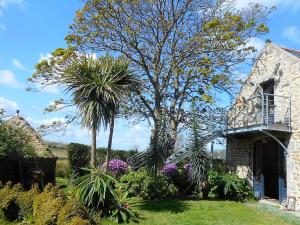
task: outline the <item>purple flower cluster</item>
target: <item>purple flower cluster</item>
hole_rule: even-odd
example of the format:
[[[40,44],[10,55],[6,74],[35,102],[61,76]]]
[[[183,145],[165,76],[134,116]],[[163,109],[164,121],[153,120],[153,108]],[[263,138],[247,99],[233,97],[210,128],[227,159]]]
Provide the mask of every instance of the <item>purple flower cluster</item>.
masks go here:
[[[192,166],[188,163],[187,162],[184,166],[184,168],[185,172],[189,172],[189,171],[191,167]]]
[[[121,160],[117,159],[112,159],[114,160],[110,160],[109,163],[108,168],[109,166],[109,171],[113,174],[117,176],[120,175],[124,174],[126,171],[127,173],[128,167],[127,163]]]
[[[169,177],[173,177],[177,175],[178,173],[176,164],[172,163],[168,164],[167,164],[163,167],[162,172],[165,175]]]

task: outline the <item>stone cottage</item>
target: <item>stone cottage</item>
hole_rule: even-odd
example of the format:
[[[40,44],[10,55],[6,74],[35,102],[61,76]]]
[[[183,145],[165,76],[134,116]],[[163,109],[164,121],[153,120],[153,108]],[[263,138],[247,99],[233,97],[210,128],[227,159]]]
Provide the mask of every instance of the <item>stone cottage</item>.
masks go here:
[[[234,103],[228,112],[226,136],[227,140],[226,158],[228,166],[237,172],[241,177],[248,178],[253,186],[256,196],[260,198],[276,200],[282,204],[289,196],[296,200],[296,209],[300,210],[300,96],[300,51],[282,48],[272,43],[267,43],[257,60],[250,74],[243,85]]]

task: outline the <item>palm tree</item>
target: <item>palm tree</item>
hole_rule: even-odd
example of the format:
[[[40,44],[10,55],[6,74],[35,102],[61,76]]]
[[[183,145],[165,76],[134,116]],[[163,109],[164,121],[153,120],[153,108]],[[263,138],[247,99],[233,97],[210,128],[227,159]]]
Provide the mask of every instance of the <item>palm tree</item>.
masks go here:
[[[82,126],[90,130],[92,135],[91,166],[96,166],[96,137],[101,125],[106,129],[109,123],[112,129],[109,142],[111,150],[112,135],[114,123],[115,112],[121,101],[126,95],[130,93],[130,87],[129,87],[134,79],[132,75],[128,70],[128,63],[121,58],[115,59],[109,55],[96,59],[86,56],[81,56],[73,62],[71,66],[65,70],[65,75],[63,78],[63,82],[66,86],[66,91],[70,93],[74,104],[78,107],[78,113],[82,120]],[[117,69],[121,67],[121,71]],[[120,63],[123,67],[119,66]]]
[[[129,68],[129,64],[123,57],[115,58],[109,56],[105,56],[107,57],[100,58],[101,65],[108,69],[109,74],[115,81],[115,91],[121,92],[122,98],[115,98],[115,101],[109,103],[108,106],[110,110],[109,127],[110,127],[109,132],[108,144],[106,157],[105,162],[105,170],[108,171],[109,161],[111,157],[112,147],[112,140],[113,136],[115,119],[119,110],[120,105],[123,104],[122,100],[129,96],[131,92],[134,88],[136,83],[136,79],[130,71]]]

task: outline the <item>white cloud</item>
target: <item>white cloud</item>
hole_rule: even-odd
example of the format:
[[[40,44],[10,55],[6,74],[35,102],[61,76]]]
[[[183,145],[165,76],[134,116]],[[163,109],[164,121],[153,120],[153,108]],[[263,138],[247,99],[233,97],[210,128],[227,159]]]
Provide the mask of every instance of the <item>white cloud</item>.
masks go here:
[[[50,85],[52,86],[48,86],[42,89],[42,92],[46,93],[55,94],[59,94],[60,92],[58,86],[54,85]]]
[[[7,8],[10,5],[17,5],[23,8],[25,7],[25,1],[23,0],[0,0],[0,15],[3,15],[3,9]]]
[[[283,31],[282,35],[284,35],[282,36],[289,40],[294,42],[300,44],[300,29],[294,26],[289,26]]]
[[[32,124],[34,126],[39,126],[43,124],[50,124],[56,121],[63,122],[64,122],[67,120],[63,117],[56,117],[45,119],[34,119],[36,118],[27,117],[26,120]]]
[[[300,1],[298,0],[235,0],[234,2],[235,6],[239,9],[246,8],[251,3],[259,3],[265,6],[270,7],[275,6],[279,8],[288,9],[292,9],[292,11],[296,11],[300,9]]]
[[[17,68],[21,70],[26,70],[26,69],[18,59],[13,59],[12,62],[13,65]]]
[[[0,85],[5,85],[15,88],[22,88],[25,86],[21,84],[16,80],[15,75],[14,73],[8,70],[0,70]]]
[[[6,113],[10,114],[14,114],[15,112],[18,108],[18,104],[15,102],[8,99],[4,97],[0,96],[0,109],[4,109]]]

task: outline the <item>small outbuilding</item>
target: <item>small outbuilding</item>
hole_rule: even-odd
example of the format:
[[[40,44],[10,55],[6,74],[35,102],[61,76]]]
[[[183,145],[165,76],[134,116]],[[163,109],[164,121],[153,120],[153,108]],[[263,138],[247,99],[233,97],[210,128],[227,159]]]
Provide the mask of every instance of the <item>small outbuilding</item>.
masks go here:
[[[0,181],[3,183],[10,181],[14,183],[20,183],[26,188],[30,188],[33,183],[38,183],[41,188],[48,183],[55,183],[55,177],[56,161],[57,159],[47,147],[47,146],[42,139],[38,134],[24,118],[19,115],[17,110],[17,115],[7,120],[6,124],[19,130],[25,135],[33,149],[33,155],[26,155],[26,153],[22,154],[18,157],[12,158],[4,158],[0,159]]]

